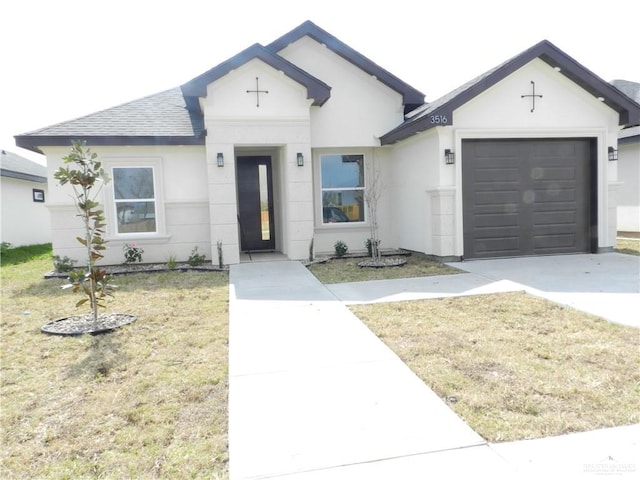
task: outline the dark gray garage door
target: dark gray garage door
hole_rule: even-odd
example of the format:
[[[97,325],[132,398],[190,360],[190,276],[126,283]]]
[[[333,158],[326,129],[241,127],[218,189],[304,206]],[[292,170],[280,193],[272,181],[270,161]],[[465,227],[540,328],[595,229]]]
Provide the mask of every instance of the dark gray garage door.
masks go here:
[[[462,142],[464,258],[484,258],[586,252],[591,250],[590,230],[591,206],[590,185],[591,143],[589,139],[521,139],[515,140],[466,140]]]

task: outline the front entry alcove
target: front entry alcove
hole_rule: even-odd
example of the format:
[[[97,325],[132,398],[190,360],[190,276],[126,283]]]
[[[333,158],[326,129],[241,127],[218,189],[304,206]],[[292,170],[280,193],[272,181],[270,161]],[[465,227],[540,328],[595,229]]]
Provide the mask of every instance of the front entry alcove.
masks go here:
[[[238,217],[241,252],[270,251],[275,250],[276,246],[275,214],[274,209],[273,167],[272,155],[238,155],[236,159],[237,191],[238,197]]]

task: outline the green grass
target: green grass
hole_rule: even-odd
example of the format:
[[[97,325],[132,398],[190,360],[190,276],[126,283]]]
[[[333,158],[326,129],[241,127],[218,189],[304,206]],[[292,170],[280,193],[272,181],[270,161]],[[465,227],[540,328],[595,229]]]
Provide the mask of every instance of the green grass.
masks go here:
[[[228,314],[228,278],[225,272],[173,272],[119,276],[113,281],[120,287],[106,311],[138,315],[135,323],[105,335],[69,337],[47,335],[40,332],[40,326],[49,320],[87,312],[74,306],[79,297],[67,290],[61,291],[62,280],[42,280],[42,274],[52,269],[50,253],[24,263],[4,264],[0,270],[2,285],[2,304],[0,364],[2,399],[0,414],[0,478],[20,479],[101,478],[227,478]]]
[[[14,248],[2,248],[0,256],[0,266],[5,266],[14,265],[42,258],[51,258],[52,245],[50,243],[44,244],[16,247]]]
[[[432,389],[479,434],[490,442],[536,438],[640,422],[640,336],[637,328],[616,325],[587,314],[521,293],[491,295],[356,306],[350,308],[379,337]]]
[[[463,273],[459,270],[445,265],[419,253],[414,253],[406,257],[407,262],[404,266],[377,268],[358,267],[358,263],[368,258],[333,258],[324,263],[310,265],[309,270],[324,284],[368,281],[373,280],[407,278],[425,276],[455,274]]]

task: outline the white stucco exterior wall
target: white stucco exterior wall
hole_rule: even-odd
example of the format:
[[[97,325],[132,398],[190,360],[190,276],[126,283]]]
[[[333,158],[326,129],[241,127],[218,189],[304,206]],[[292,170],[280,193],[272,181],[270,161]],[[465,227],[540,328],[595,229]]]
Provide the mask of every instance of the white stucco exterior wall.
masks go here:
[[[374,77],[367,74],[326,47],[307,37],[303,37],[280,51],[279,55],[302,68],[331,87],[331,97],[321,108],[312,108],[312,148],[350,147],[372,147],[380,145],[377,138],[392,129],[403,121],[403,108],[401,95],[383,84]]]
[[[640,232],[640,140],[637,140],[632,143],[619,143],[618,148],[618,160],[617,164],[619,181],[620,185],[618,192],[617,215],[618,223],[617,227],[619,231],[630,232]],[[640,135],[640,127],[634,127],[635,131]]]
[[[51,242],[51,223],[50,216],[47,206],[49,201],[47,184],[2,176],[0,191],[1,216],[0,241],[11,243],[13,247],[47,243]],[[33,201],[33,189],[44,190],[45,199],[44,203]]]
[[[313,233],[313,192],[310,138],[310,101],[307,97],[306,88],[259,60],[255,59],[208,85],[206,98],[201,99],[208,134],[206,139],[211,239],[213,246],[222,241],[225,263],[238,263],[240,259],[240,240],[237,216],[237,190],[235,164],[239,155],[269,155],[272,159],[276,220],[276,248],[293,259],[306,258]],[[268,90],[268,94],[260,94],[260,104],[258,108],[256,93],[245,93],[256,88],[256,77],[259,77],[259,90]],[[303,167],[297,167],[296,155],[299,151],[308,160]],[[219,151],[225,158],[225,167],[217,167],[216,158]]]
[[[122,245],[133,242],[144,250],[143,263],[165,263],[173,255],[179,261],[186,261],[195,246],[208,259],[212,258],[209,224],[209,211],[205,152],[202,146],[176,146],[104,147],[96,146],[91,148],[108,172],[115,166],[151,166],[154,170],[154,183],[156,199],[156,213],[157,233],[138,233],[116,234],[115,213],[112,182],[103,188],[98,198],[103,206],[107,220],[107,249],[102,264],[121,264],[124,260]],[[51,214],[53,253],[76,259],[80,267],[84,261],[84,249],[74,238],[83,234],[82,223],[76,216],[71,187],[58,185],[52,174],[63,164],[62,158],[70,152],[68,147],[49,147],[44,150],[47,156],[50,198],[49,205]]]

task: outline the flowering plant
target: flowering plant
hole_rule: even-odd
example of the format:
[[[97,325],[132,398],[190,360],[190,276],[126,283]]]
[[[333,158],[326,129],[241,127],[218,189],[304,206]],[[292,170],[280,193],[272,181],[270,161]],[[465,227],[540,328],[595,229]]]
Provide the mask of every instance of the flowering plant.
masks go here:
[[[144,250],[136,246],[135,242],[129,243],[123,244],[123,250],[126,264],[138,262],[142,262],[142,255],[144,252]]]

